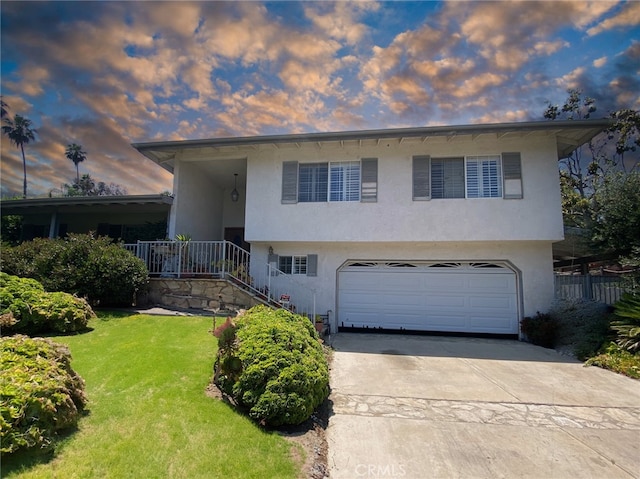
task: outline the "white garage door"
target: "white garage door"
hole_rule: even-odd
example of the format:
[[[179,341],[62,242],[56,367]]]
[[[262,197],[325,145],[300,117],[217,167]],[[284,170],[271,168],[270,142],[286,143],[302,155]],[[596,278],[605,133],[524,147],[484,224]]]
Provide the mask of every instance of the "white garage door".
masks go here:
[[[431,331],[518,334],[518,316],[516,276],[513,271],[498,263],[451,262],[446,263],[396,262],[350,262],[338,272],[338,327],[400,329]]]

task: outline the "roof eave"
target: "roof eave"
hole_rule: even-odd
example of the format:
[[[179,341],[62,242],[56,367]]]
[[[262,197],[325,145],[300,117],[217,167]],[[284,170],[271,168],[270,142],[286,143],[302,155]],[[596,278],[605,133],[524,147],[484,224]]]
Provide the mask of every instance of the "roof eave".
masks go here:
[[[596,135],[610,127],[614,121],[610,119],[582,120],[536,121],[510,123],[474,124],[451,126],[438,126],[352,131],[257,136],[216,138],[172,141],[134,143],[131,145],[141,153],[167,170],[173,173],[174,159],[160,156],[159,152],[180,148],[202,148],[237,147],[276,144],[360,140],[377,140],[397,138],[407,138],[441,136],[474,135],[494,133],[501,134],[520,132],[582,130],[587,131],[580,137],[583,145]],[[566,157],[580,145],[562,145],[558,144],[558,154],[560,158]]]
[[[102,196],[55,197],[34,198],[7,200],[0,201],[0,204],[6,207],[25,209],[29,208],[47,206],[82,206],[86,205],[133,204],[164,204],[171,205],[173,202],[173,196],[162,195],[124,195]]]

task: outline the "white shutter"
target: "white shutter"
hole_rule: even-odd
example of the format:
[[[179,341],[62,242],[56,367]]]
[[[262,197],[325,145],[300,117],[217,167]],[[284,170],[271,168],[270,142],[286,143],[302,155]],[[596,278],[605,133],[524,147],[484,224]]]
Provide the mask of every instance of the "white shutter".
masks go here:
[[[413,157],[413,173],[412,177],[413,191],[413,200],[428,200],[431,198],[430,193],[430,156],[426,155],[427,156],[419,156]]]
[[[502,160],[504,184],[504,199],[522,199],[523,197],[522,177],[521,158],[521,154],[518,152],[509,152],[505,153],[502,153]]]
[[[480,183],[479,164],[479,160],[466,159],[466,180],[467,198],[480,198]]]
[[[497,198],[502,197],[502,175],[500,157],[496,155],[487,155],[483,156],[471,156],[466,158],[466,168],[467,198]]]

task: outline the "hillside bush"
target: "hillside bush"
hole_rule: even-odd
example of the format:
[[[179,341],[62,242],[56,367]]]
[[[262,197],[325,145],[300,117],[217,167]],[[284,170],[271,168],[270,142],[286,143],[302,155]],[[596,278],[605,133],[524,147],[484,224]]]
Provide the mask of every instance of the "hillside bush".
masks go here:
[[[229,321],[215,332],[219,339],[219,350],[214,378],[218,386],[233,397],[238,404],[248,410],[249,416],[261,424],[269,426],[295,425],[307,420],[328,395],[329,374],[327,361],[313,324],[308,319],[285,310],[273,310],[264,306],[255,306],[233,322]]]
[[[634,354],[625,349],[621,348],[616,342],[610,342],[603,347],[598,355],[592,357],[586,361],[586,365],[599,367],[613,371],[636,379],[640,379],[640,354]]]
[[[596,354],[601,347],[608,341],[611,336],[610,332],[611,308],[605,304],[591,300],[575,298],[569,299],[555,300],[548,314],[557,322],[556,347],[569,350],[579,359],[583,360]]]
[[[148,283],[148,273],[144,262],[106,237],[95,238],[90,234],[71,234],[65,239],[36,239],[21,244],[15,247],[4,248],[2,258],[2,271],[21,277],[33,278],[41,282],[46,291],[62,291],[86,298],[92,305],[109,306],[130,306],[135,300],[136,293],[145,289]]]
[[[0,324],[3,336],[17,332],[33,335],[48,332],[56,332],[65,333],[79,331],[86,328],[88,320],[96,315],[85,300],[63,292],[45,292],[41,284],[35,280],[27,278],[21,278],[0,272]]]
[[[48,449],[57,433],[75,426],[87,402],[84,390],[84,380],[71,368],[69,351],[65,346],[46,339],[17,335],[0,338],[0,355],[2,366],[0,373],[0,438],[2,454],[13,453],[18,450],[31,448]]]
[[[624,294],[622,298],[615,304],[615,319],[611,324],[612,329],[616,332],[616,343],[621,347],[634,354],[640,352],[640,295]]]

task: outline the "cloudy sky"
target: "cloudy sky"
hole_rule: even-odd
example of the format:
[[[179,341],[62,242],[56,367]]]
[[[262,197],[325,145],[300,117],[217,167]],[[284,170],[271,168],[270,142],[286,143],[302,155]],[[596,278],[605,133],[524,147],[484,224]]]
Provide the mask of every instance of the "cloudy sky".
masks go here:
[[[38,132],[36,143],[27,145],[29,196],[44,195],[75,178],[75,166],[63,154],[67,143],[80,143],[89,156],[79,169],[100,181],[119,183],[133,195],[171,191],[172,176],[130,147],[131,142],[470,123],[540,120],[547,101],[561,105],[569,88],[579,88],[597,100],[599,117],[619,108],[640,108],[640,2],[590,1],[485,2],[201,2],[15,2],[1,1],[1,92],[11,115],[18,113],[31,119]],[[18,150],[2,136],[2,195],[21,193],[22,165]]]

